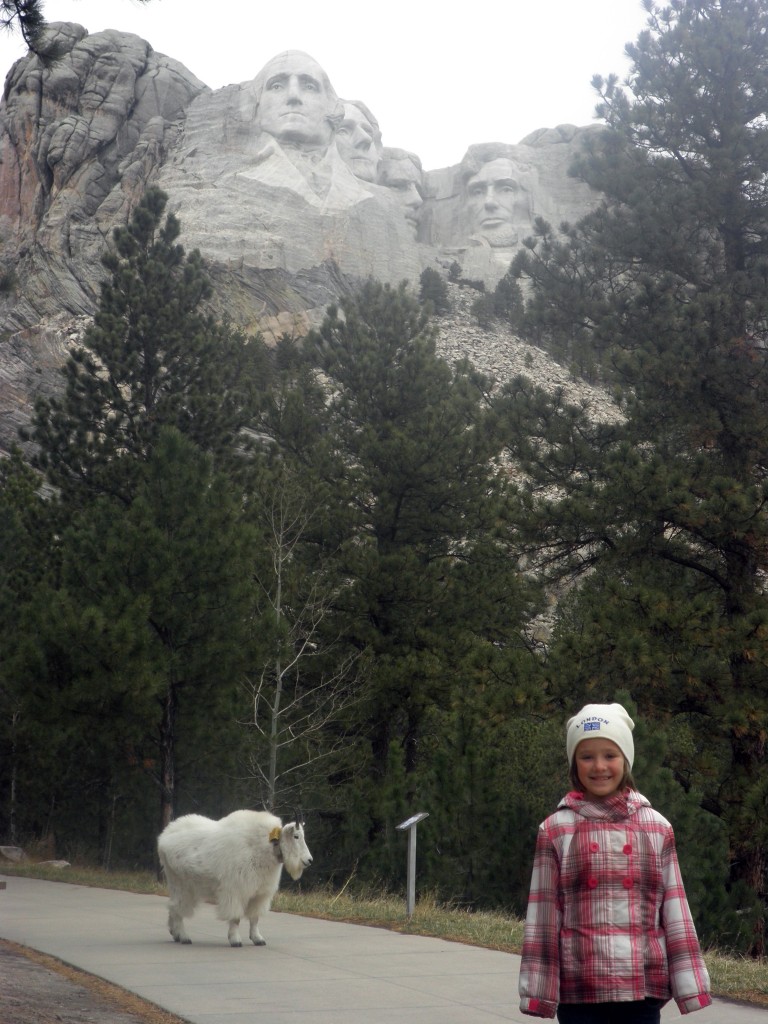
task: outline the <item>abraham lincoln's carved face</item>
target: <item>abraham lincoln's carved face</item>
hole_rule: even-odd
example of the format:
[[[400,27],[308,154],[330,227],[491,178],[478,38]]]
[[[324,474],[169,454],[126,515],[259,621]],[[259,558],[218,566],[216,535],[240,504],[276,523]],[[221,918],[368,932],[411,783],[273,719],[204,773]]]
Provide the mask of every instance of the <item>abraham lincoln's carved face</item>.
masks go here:
[[[487,163],[467,182],[466,207],[470,221],[469,230],[471,235],[483,237],[491,246],[501,247],[514,245],[530,232],[532,222],[530,206],[530,194],[521,184],[519,171],[512,161],[506,158],[497,158]]]

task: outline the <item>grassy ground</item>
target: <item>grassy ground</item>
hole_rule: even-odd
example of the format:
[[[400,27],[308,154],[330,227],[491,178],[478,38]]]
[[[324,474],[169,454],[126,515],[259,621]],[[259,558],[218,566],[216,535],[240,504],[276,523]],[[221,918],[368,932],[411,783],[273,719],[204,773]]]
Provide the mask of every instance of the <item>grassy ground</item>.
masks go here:
[[[522,947],[523,921],[500,914],[459,910],[440,904],[430,897],[419,897],[412,917],[408,920],[404,899],[391,896],[349,894],[344,891],[316,890],[306,892],[285,888],[279,892],[273,906],[275,911],[378,927],[465,943],[518,954]],[[705,956],[712,981],[713,994],[720,997],[745,1001],[768,1008],[768,960],[729,956],[717,950],[707,950]],[[41,865],[3,863],[0,872],[58,881],[160,895],[166,895],[166,889],[149,873],[106,872],[97,869],[70,867],[64,869]]]

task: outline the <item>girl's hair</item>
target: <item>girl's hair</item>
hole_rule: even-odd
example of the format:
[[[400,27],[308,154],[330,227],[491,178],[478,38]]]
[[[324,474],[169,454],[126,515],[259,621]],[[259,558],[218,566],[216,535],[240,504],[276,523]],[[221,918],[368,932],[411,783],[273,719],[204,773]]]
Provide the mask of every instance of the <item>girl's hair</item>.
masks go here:
[[[625,757],[623,756],[624,770],[618,789],[623,792],[626,789],[635,789],[637,788],[628,763]],[[584,793],[585,789],[579,779],[575,755],[569,768],[569,777],[571,784],[576,791]]]

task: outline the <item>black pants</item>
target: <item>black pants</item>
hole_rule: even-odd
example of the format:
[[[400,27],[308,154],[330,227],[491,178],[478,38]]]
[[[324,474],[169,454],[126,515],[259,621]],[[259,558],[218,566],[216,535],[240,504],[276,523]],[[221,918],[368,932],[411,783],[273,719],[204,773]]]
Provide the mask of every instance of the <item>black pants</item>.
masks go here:
[[[560,1004],[557,1013],[558,1024],[660,1024],[660,1012],[665,1001],[658,999],[646,999],[642,1001],[583,1004]]]

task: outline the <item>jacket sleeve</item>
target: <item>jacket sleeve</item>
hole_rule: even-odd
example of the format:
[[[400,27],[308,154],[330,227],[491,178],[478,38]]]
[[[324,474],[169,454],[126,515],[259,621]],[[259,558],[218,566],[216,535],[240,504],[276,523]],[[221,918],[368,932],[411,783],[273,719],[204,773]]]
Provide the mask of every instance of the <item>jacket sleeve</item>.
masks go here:
[[[560,869],[556,850],[547,831],[542,824],[538,833],[527,912],[519,983],[520,1009],[523,1014],[554,1019],[559,1001],[560,973],[559,939],[562,919],[562,911],[558,894]]]
[[[662,862],[664,893],[661,915],[661,922],[665,935],[671,987],[673,996],[681,1013],[686,1014],[710,1005],[712,1001],[710,994],[710,981],[689,907],[678,863],[673,832],[670,828],[663,847]]]

